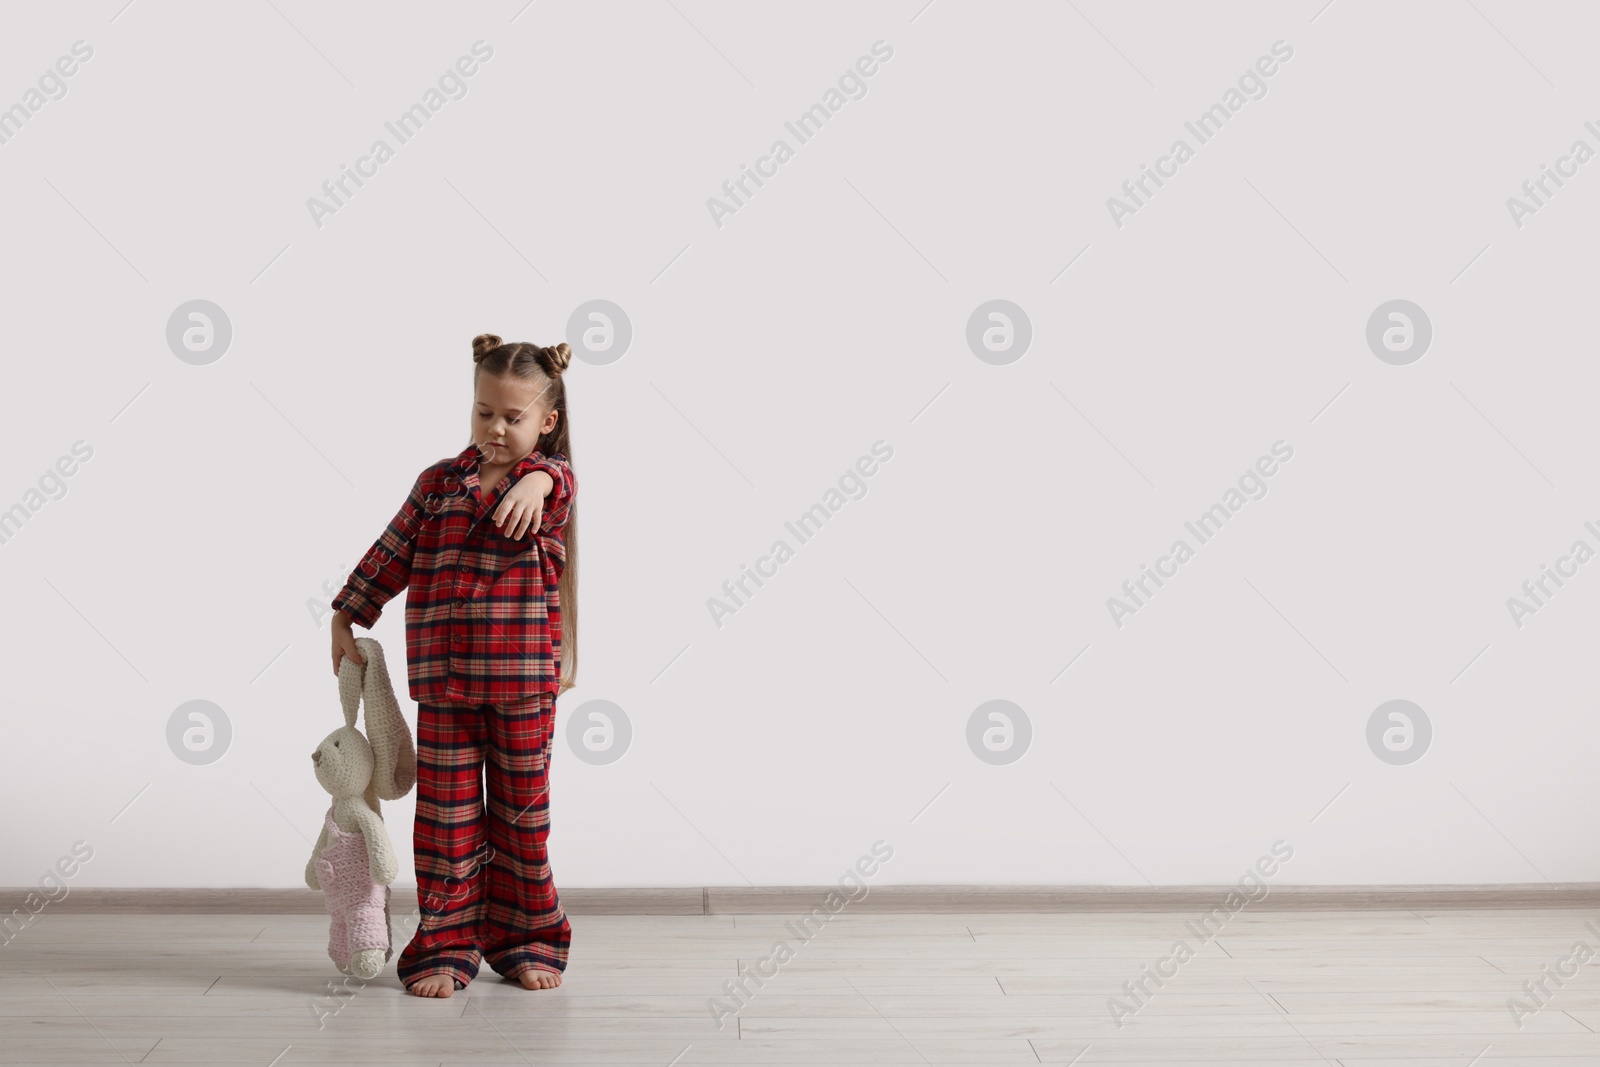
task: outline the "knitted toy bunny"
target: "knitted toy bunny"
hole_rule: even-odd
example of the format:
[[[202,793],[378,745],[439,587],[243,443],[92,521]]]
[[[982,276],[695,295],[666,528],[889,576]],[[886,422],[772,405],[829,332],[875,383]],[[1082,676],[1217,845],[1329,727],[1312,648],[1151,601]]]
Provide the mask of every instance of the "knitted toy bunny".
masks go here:
[[[389,927],[389,885],[397,875],[397,862],[381,813],[379,799],[397,799],[407,794],[416,781],[416,754],[411,734],[397,702],[379,643],[369,637],[354,639],[365,665],[345,656],[340,663],[339,686],[346,725],[330,733],[312,754],[317,780],[334,799],[304,873],[308,888],[322,888],[331,918],[329,956],[342,973],[373,979],[392,956]],[[356,728],[358,705],[364,701],[368,739]]]

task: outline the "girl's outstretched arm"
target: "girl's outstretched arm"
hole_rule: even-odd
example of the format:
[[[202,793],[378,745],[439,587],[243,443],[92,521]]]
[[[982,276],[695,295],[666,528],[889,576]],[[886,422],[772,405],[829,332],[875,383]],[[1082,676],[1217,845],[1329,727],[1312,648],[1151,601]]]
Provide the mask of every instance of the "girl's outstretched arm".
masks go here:
[[[429,515],[423,477],[419,476],[405,501],[383,532],[352,571],[346,584],[331,602],[331,606],[348,614],[353,621],[370,630],[381,615],[383,605],[404,589],[409,583],[411,564],[419,531]]]
[[[342,667],[342,659],[346,657],[363,666],[365,661],[360,652],[351,628],[352,618],[347,611],[341,609],[334,612],[331,625],[333,672],[336,678],[340,675]]]

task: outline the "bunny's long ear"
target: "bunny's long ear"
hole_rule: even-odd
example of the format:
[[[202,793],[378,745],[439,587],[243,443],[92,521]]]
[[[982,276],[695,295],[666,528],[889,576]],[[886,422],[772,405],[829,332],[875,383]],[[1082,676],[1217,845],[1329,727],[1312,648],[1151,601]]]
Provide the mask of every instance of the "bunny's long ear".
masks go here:
[[[364,684],[364,667],[347,655],[341,658],[338,680],[340,695],[346,726],[354,728],[357,724],[358,711]]]
[[[373,751],[374,763],[372,786],[378,798],[391,800],[405,796],[414,786],[416,778],[416,753],[411,733],[397,701],[380,644],[374,638],[356,638],[357,647],[366,661],[362,691],[365,714],[366,735]]]

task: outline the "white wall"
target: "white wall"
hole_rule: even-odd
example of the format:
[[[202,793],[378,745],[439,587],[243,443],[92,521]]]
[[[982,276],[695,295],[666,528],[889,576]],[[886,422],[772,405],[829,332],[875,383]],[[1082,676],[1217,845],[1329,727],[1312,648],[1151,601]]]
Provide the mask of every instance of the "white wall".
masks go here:
[[[78,840],[94,848],[77,885],[296,886],[325,806],[307,755],[340,718],[325,629],[311,612],[383,528],[421,468],[466,444],[473,334],[555,343],[585,301],[615,301],[634,329],[624,357],[570,370],[581,562],[581,685],[561,698],[551,846],[558,886],[827,883],[879,838],[895,848],[880,883],[1178,884],[1231,882],[1278,838],[1295,848],[1280,883],[1570,882],[1600,880],[1594,773],[1600,562],[1587,565],[1518,628],[1505,602],[1600,521],[1592,302],[1600,179],[1586,166],[1518,228],[1505,201],[1580,138],[1595,148],[1594,12],[1579,4],[1120,5],[656,4],[329,9],[294,0],[273,7],[161,3],[19,10],[0,41],[1,104],[82,39],[95,53],[0,151],[6,358],[0,507],[12,506],[80,439],[94,454],[0,549],[6,656],[0,885],[31,884]],[[494,57],[320,229],[305,203],[480,38]],[[705,204],[881,38],[894,57],[720,229]],[[179,761],[164,733],[174,708],[198,698],[223,707],[234,733],[223,758],[203,767]],[[1434,736],[1423,759],[1392,766],[1368,748],[1368,717],[1395,697],[1425,708]],[[992,766],[967,747],[968,717],[993,698],[1025,708],[1034,736],[1021,760]],[[207,366],[176,359],[163,334],[174,308],[213,300],[233,324],[229,350]],[[1034,337],[1022,359],[991,366],[967,346],[968,316],[993,298],[1024,308]],[[631,749],[604,767],[576,758],[565,725],[591,699],[616,702],[633,722]],[[1380,361],[1364,337],[1375,308],[1412,300],[1432,321],[1432,347],[1408,366]],[[1280,39],[1294,54],[1206,145],[1184,129]],[[784,530],[881,439],[894,454],[809,544]],[[1207,545],[1184,529],[1279,440],[1294,453]],[[1197,552],[1138,614],[1115,626],[1105,602],[1180,537]],[[714,625],[706,601],[780,537],[797,551],[737,614]],[[1119,229],[1105,203],[1180,136],[1198,151]],[[403,599],[374,631],[404,679]],[[386,806],[409,883],[411,799]]]

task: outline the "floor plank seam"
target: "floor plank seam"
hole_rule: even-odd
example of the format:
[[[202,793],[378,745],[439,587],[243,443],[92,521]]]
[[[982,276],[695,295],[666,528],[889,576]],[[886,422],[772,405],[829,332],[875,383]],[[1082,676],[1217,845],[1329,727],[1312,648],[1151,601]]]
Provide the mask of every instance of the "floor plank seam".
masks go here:
[[[1269,1000],[1269,1004],[1277,1008],[1277,1012],[1284,1022],[1317,1056],[1325,1060],[1327,1059],[1324,1053],[1289,1020],[1286,1013],[1268,995],[1255,988],[1254,984],[1247,976],[1245,980],[1258,995]]]

